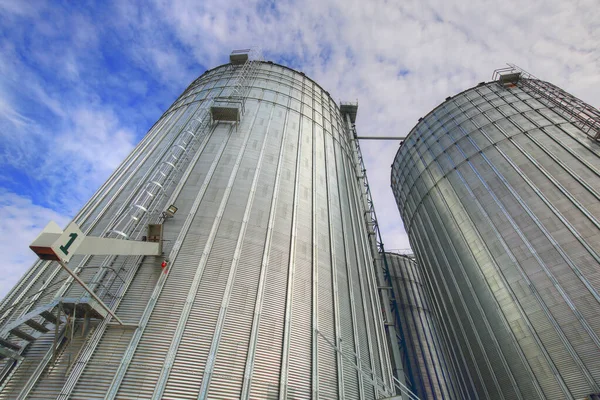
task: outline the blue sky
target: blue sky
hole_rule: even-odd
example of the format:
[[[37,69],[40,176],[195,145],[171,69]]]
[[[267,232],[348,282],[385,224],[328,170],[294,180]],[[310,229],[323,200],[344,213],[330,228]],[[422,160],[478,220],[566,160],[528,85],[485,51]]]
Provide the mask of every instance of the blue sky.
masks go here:
[[[35,259],[27,246],[51,218],[64,226],[188,84],[206,69],[227,62],[230,50],[260,45],[267,59],[301,70],[321,84],[337,100],[359,100],[358,130],[360,135],[403,136],[419,119],[448,96],[491,78],[492,70],[512,61],[540,78],[549,80],[591,104],[600,106],[600,9],[596,0],[569,2],[551,0],[476,2],[434,0],[370,1],[314,0],[298,1],[186,0],[134,2],[118,1],[88,2],[0,0],[0,250],[6,259],[0,266],[0,298],[9,290]],[[387,249],[409,247],[389,187],[389,168],[398,145],[394,142],[364,142],[363,147],[377,212],[384,222],[382,226]]]

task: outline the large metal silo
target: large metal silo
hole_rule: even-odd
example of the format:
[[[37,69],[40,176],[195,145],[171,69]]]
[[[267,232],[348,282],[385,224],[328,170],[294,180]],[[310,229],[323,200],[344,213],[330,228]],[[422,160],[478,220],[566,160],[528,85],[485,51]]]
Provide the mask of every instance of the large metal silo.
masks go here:
[[[512,66],[495,74],[493,81],[480,84],[446,100],[418,122],[399,149],[392,168],[392,188],[413,248],[432,292],[435,312],[442,322],[440,333],[452,351],[458,374],[470,388],[472,397],[494,399],[581,399],[600,391],[600,149],[598,139],[600,112],[551,84],[540,80]]]
[[[13,357],[5,357],[0,398],[86,399],[99,398],[270,398],[374,399],[393,395],[394,389],[374,266],[374,255],[368,236],[362,189],[358,182],[354,141],[338,107],[325,90],[302,73],[270,62],[253,60],[243,53],[232,53],[231,62],[206,72],[188,87],[74,219],[86,234],[131,240],[152,239],[145,230],[148,222],[163,224],[163,257],[91,257],[75,256],[68,264],[127,324],[73,313],[90,297],[52,262],[38,261],[2,303],[2,344]],[[171,205],[177,207],[174,217],[164,211]]]
[[[466,393],[451,364],[445,352],[448,351],[439,334],[439,323],[432,313],[430,295],[422,277],[420,268],[412,255],[399,254],[386,252],[387,265],[401,322],[407,355],[405,362],[410,365],[404,370],[411,376],[414,387],[413,391],[422,399],[454,399],[465,398]]]

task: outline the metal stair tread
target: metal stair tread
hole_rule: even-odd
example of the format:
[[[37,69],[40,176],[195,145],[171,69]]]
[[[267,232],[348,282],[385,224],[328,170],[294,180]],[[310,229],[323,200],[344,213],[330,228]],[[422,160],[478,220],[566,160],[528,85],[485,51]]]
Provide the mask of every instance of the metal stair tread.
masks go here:
[[[28,319],[30,320],[27,320],[23,323],[25,324],[39,332],[43,333],[47,333],[49,330],[49,328],[48,328],[43,325],[32,319]]]
[[[10,333],[20,338],[29,342],[33,342],[37,338],[17,328],[12,328],[14,329],[11,329]]]
[[[14,343],[5,339],[0,338],[0,345],[3,346],[8,349],[19,350],[21,349],[21,346]]]

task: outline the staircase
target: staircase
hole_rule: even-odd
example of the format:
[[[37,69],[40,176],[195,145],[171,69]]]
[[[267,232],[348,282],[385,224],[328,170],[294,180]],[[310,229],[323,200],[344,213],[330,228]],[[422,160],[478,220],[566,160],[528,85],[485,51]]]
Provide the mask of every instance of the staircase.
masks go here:
[[[93,299],[89,298],[62,298],[55,299],[51,302],[37,308],[22,316],[4,327],[0,334],[0,359],[11,358],[15,360],[20,360],[23,352],[29,344],[31,344],[43,334],[47,333],[53,329],[56,330],[63,323],[67,321],[73,320],[79,317],[89,321],[89,319],[104,319],[108,313]]]

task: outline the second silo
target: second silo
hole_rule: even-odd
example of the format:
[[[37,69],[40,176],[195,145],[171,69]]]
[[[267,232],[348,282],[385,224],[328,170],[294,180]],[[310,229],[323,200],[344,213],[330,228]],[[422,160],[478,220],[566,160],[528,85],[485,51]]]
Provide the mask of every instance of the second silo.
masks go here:
[[[600,147],[598,141],[600,112],[567,93],[516,68],[511,68],[495,76],[495,81],[480,84],[446,100],[423,118],[412,130],[398,151],[392,169],[392,188],[416,257],[431,285],[435,311],[443,322],[444,334],[455,350],[459,371],[479,398],[529,399],[564,398],[581,399],[600,390],[600,189]]]
[[[450,399],[469,398],[468,394],[445,353],[450,350],[439,334],[440,329],[439,322],[432,313],[430,297],[419,267],[413,256],[409,255],[386,252],[386,261],[394,293],[404,339],[407,356],[405,360],[407,367],[405,371],[411,376],[414,386],[413,391],[422,399]]]

